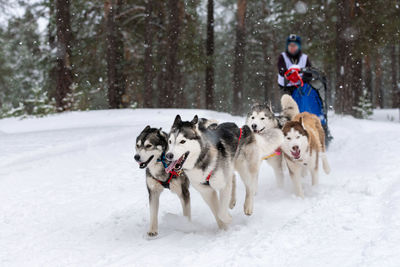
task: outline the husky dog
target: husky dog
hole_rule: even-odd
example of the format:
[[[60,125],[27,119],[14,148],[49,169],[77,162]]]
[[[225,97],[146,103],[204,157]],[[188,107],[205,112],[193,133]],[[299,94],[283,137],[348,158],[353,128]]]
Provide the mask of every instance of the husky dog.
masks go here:
[[[203,125],[196,115],[192,121],[182,121],[181,117],[177,115],[172,126],[169,136],[166,157],[171,163],[169,167],[178,170],[183,169],[190,181],[193,187],[198,190],[205,201],[209,206],[216,219],[219,228],[226,229],[232,218],[228,211],[229,207],[233,208],[235,201],[232,188],[234,181],[234,170],[233,163],[238,143],[239,129],[234,123],[224,123],[207,127],[207,125]]]
[[[161,194],[166,188],[177,194],[180,199],[182,205],[183,213],[190,221],[191,213],[190,201],[189,182],[185,174],[168,167],[167,161],[165,159],[165,153],[167,146],[167,134],[159,129],[149,127],[151,126],[146,126],[145,128],[136,139],[136,153],[134,157],[141,169],[146,168],[146,182],[149,195],[150,217],[150,228],[148,232],[148,236],[156,236],[158,233],[158,219],[159,199]]]
[[[257,193],[259,169],[264,158],[269,156],[276,152],[283,142],[283,135],[281,130],[273,128],[271,129],[264,129],[262,134],[254,133],[246,124],[241,130],[242,137],[240,140],[235,160],[235,169],[239,174],[246,187],[246,196],[244,206],[244,213],[250,216],[253,212],[254,195]]]
[[[269,137],[276,142],[270,142],[266,138],[262,138],[252,132],[247,125],[240,129],[233,123],[223,123],[205,128],[199,127],[198,116],[194,117],[192,121],[182,121],[178,114],[170,131],[168,151],[165,158],[172,161],[170,166],[176,169],[183,169],[187,175],[193,187],[199,191],[205,201],[209,206],[215,217],[218,225],[221,229],[225,229],[232,219],[227,208],[233,208],[236,202],[235,189],[236,184],[234,170],[238,171],[246,187],[246,198],[244,206],[245,215],[251,215],[253,211],[253,200],[256,189],[258,172],[262,157],[271,153],[283,142],[283,136],[281,131],[268,132]]]
[[[276,115],[272,110],[271,106],[266,104],[254,104],[251,108],[247,115],[246,119],[246,123],[252,130],[255,133],[268,138],[267,131],[271,129],[282,129],[283,125],[289,120],[287,116],[287,112],[283,111],[281,115]],[[281,154],[279,150],[275,153],[271,154],[266,160],[273,169],[276,179],[278,187],[282,188],[284,183],[284,178],[282,165],[283,159]]]
[[[311,172],[312,180],[312,185],[318,184],[318,176],[319,158],[321,155],[323,167],[326,174],[329,174],[330,169],[325,152],[325,134],[320,121],[318,117],[307,112],[298,113],[297,103],[288,94],[282,100],[283,107],[291,120],[285,124],[282,130],[285,137],[282,148],[285,160],[286,160],[290,175],[294,184],[297,196],[304,198],[304,195],[300,179],[302,174],[306,174],[307,170]]]

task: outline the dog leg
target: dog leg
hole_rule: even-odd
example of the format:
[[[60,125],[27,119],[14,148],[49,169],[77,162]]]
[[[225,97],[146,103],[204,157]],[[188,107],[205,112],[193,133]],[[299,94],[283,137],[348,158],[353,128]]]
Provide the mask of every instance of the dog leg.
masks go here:
[[[181,201],[183,211],[183,215],[187,217],[190,222],[191,218],[191,209],[190,194],[189,190],[186,184],[182,184],[182,194],[179,196]]]
[[[296,195],[302,198],[304,198],[304,194],[301,183],[301,179],[299,171],[298,171],[292,176],[291,176],[295,189]]]
[[[293,184],[295,188],[296,195],[302,198],[304,198],[304,194],[301,183],[301,174],[302,168],[296,165],[298,164],[291,162],[287,162],[288,167],[289,171]]]
[[[277,185],[279,188],[283,188],[284,184],[284,178],[282,162],[282,156],[276,156],[270,159],[270,165],[272,166],[276,179]]]
[[[147,234],[150,236],[157,236],[158,234],[158,217],[159,203],[159,199],[162,191],[154,190],[149,190],[149,197],[150,217],[150,228]]]
[[[319,179],[318,170],[317,168],[313,168],[311,171],[312,180],[312,184],[313,186],[318,185]]]
[[[232,193],[232,174],[227,174],[229,175],[225,177],[229,177],[226,182],[226,184],[223,188],[219,190],[219,208],[218,215],[221,220],[226,224],[230,224],[232,220],[232,216],[230,215],[228,211]]]
[[[231,210],[232,209],[235,207],[236,203],[236,177],[234,173],[232,176],[232,184],[231,197],[229,206]]]
[[[218,211],[219,207],[218,198],[217,192],[212,188],[210,186],[202,185],[196,185],[193,183],[192,185],[199,191],[203,199],[210,208],[215,218],[219,228],[225,230],[227,229],[227,225],[218,217]]]
[[[253,212],[253,204],[255,192],[255,188],[254,185],[256,182],[254,178],[249,171],[250,170],[246,170],[240,169],[239,172],[243,182],[246,188],[246,194],[244,206],[244,214],[250,216]]]
[[[322,163],[324,171],[327,174],[329,174],[331,170],[328,162],[327,157],[324,151],[322,154],[321,152]]]

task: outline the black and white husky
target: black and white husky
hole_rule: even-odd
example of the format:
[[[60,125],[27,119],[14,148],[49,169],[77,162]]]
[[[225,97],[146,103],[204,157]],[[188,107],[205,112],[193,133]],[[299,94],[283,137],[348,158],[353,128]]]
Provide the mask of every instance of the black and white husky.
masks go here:
[[[254,104],[251,108],[247,115],[246,119],[246,123],[252,130],[255,133],[268,138],[268,130],[273,129],[281,129],[286,122],[290,120],[287,115],[287,111],[282,111],[282,115],[276,115],[272,110],[271,105],[263,104]],[[269,155],[266,159],[269,164],[273,169],[276,179],[278,187],[283,187],[284,182],[283,167],[283,159],[279,149],[276,152]]]
[[[178,114],[171,129],[168,141],[168,151],[165,157],[172,162],[170,166],[178,170],[183,169],[187,175],[193,187],[198,190],[205,201],[209,206],[215,217],[218,225],[222,229],[226,229],[232,218],[228,210],[236,204],[234,169],[238,171],[246,187],[246,198],[244,206],[244,214],[251,215],[253,211],[253,201],[256,188],[259,167],[263,156],[270,154],[277,148],[266,139],[260,137],[252,132],[247,125],[240,129],[235,123],[223,123],[209,127],[203,127],[196,116],[190,121],[182,121]],[[269,136],[280,145],[284,138],[280,130]]]
[[[233,208],[236,199],[233,196],[232,183],[234,183],[234,168],[233,163],[238,143],[239,129],[234,123],[224,123],[216,125],[212,128],[208,127],[202,127],[197,116],[194,117],[192,121],[182,121],[180,116],[177,115],[172,126],[169,136],[166,156],[167,160],[171,161],[170,167],[179,170],[183,169],[185,173],[188,177],[193,187],[198,190],[205,201],[209,206],[216,219],[219,228],[226,229],[232,218],[228,211],[229,207]]]
[[[158,233],[158,217],[159,201],[160,195],[165,189],[169,189],[179,196],[182,205],[183,213],[190,220],[191,214],[189,185],[189,181],[184,173],[177,171],[172,168],[168,168],[168,164],[165,158],[165,153],[167,146],[167,134],[160,129],[152,128],[148,125],[136,139],[136,153],[134,157],[141,169],[146,168],[146,182],[149,195],[150,217],[150,228],[148,232],[148,236],[156,236]]]

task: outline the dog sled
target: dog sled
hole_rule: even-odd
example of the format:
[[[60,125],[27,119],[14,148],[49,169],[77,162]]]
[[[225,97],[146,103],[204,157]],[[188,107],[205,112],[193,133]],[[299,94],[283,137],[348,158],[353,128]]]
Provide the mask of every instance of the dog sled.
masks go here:
[[[325,136],[326,146],[333,138],[330,133],[328,126],[328,93],[326,76],[322,72],[315,68],[305,68],[301,69],[296,67],[291,67],[285,74],[285,79],[295,84],[299,84],[296,89],[292,91],[292,96],[298,105],[300,113],[306,111],[316,115],[320,120],[325,132]]]

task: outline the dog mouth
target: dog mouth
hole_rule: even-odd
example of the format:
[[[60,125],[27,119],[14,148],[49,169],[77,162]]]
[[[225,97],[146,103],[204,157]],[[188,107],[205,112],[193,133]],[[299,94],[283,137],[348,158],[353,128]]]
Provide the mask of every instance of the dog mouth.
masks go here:
[[[253,130],[255,134],[256,133],[260,133],[265,130],[265,127],[260,130],[253,129],[255,130]]]
[[[299,148],[297,148],[293,150],[292,149],[291,153],[294,159],[296,160],[300,159],[301,152]]]
[[[149,163],[154,157],[154,155],[152,155],[147,161],[143,162],[138,162],[140,170],[141,169],[142,169],[146,168]]]
[[[168,173],[172,171],[173,170],[177,171],[181,170],[189,154],[189,151],[184,154],[177,160],[176,161],[172,161],[170,164],[165,170]]]

